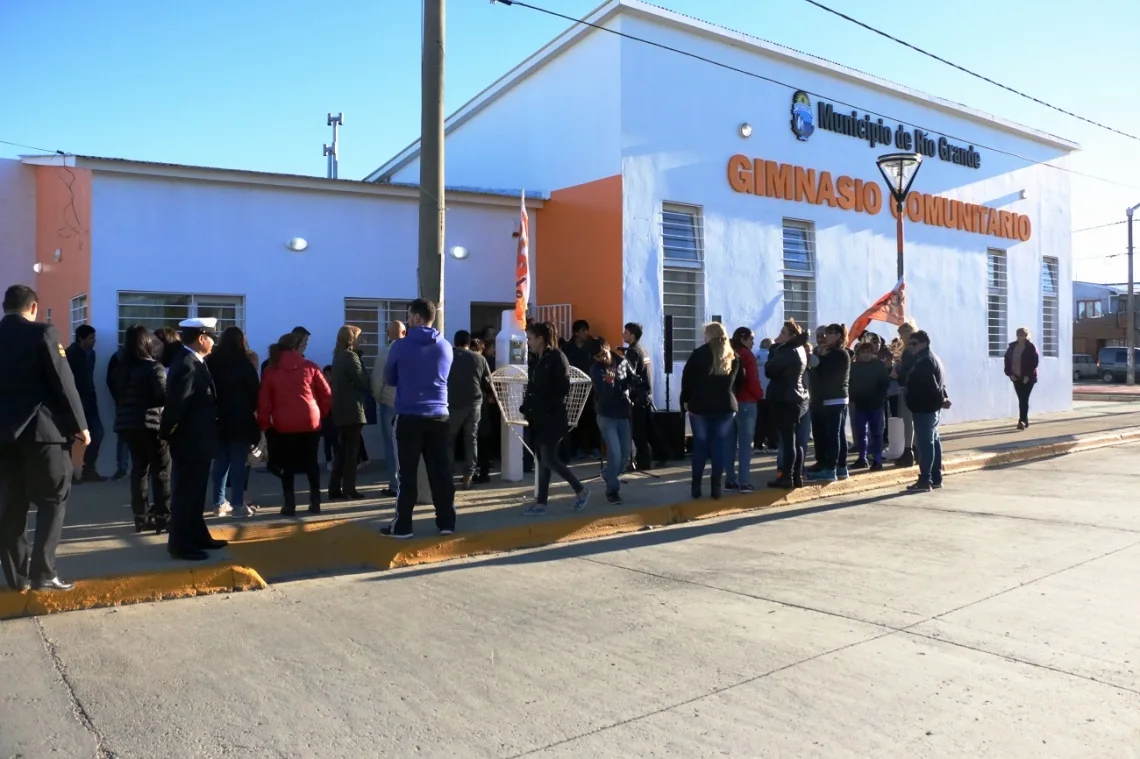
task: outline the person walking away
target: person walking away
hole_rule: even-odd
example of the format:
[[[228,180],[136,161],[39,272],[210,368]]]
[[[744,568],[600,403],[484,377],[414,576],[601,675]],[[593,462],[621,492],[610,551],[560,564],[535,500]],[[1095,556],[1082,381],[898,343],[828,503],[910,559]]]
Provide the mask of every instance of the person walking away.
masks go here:
[[[307,328],[299,325],[293,328],[290,333],[296,337],[298,341],[298,346],[297,350],[303,357],[306,353],[311,333]],[[267,359],[260,364],[260,373],[263,374],[266,369],[270,364],[273,357],[273,347],[272,345],[270,351],[267,355]]]
[[[385,461],[387,485],[381,492],[382,496],[393,497],[398,493],[396,444],[395,439],[395,404],[396,388],[386,383],[385,370],[391,346],[397,341],[404,338],[406,333],[405,325],[399,321],[392,321],[387,325],[385,345],[379,348],[370,376],[370,385],[372,396],[376,400],[378,412],[378,424],[381,430]]]
[[[478,434],[484,398],[493,394],[490,382],[490,371],[485,358],[470,349],[472,340],[469,331],[461,330],[456,333],[454,341],[453,361],[448,374],[449,454],[454,455],[456,437],[462,438],[464,457],[461,484],[465,490],[471,489],[478,462]]]
[[[809,398],[803,381],[806,370],[808,355],[806,349],[808,337],[793,320],[787,320],[769,351],[769,357],[765,364],[765,373],[769,379],[767,395],[779,439],[778,477],[768,484],[772,487],[791,489],[803,486],[804,464],[806,456],[806,430],[803,423],[807,421]]]
[[[74,342],[66,349],[66,357],[72,372],[77,390],[81,399],[92,442],[83,450],[80,482],[106,482],[106,477],[99,474],[97,470],[97,460],[104,434],[104,429],[100,418],[94,379],[96,330],[89,325],[83,324],[76,329]]]
[[[218,415],[218,446],[212,469],[212,499],[215,513],[220,517],[229,514],[236,518],[246,518],[254,516],[256,509],[245,503],[245,469],[251,449],[260,443],[262,434],[257,421],[259,382],[257,367],[242,330],[234,325],[224,330],[218,345],[205,360],[215,386]],[[227,482],[229,487],[229,500],[225,499]]]
[[[360,328],[353,325],[344,325],[338,331],[332,366],[332,419],[338,430],[338,443],[328,489],[328,500],[348,499],[355,500],[361,498],[356,489],[357,470],[359,462],[361,435],[366,419],[363,399],[364,393],[369,392],[369,385],[359,356],[354,349],[361,332]]]
[[[160,361],[164,345],[143,326],[136,325],[127,329],[119,367],[116,373],[117,399],[114,431],[130,448],[131,471],[130,475],[131,505],[136,533],[151,529],[159,534],[167,529],[170,513],[170,477],[171,461],[167,443],[158,436],[166,394],[166,372]],[[148,503],[153,495],[153,507]]]
[[[125,344],[110,357],[106,370],[106,383],[115,407],[116,419],[118,406],[120,401],[119,394],[120,383],[119,378],[119,371],[126,348]],[[113,476],[113,480],[120,480],[128,476],[130,465],[130,453],[129,444],[125,436],[120,436],[116,431],[116,470]],[[148,332],[148,341],[150,336]]]
[[[570,365],[588,374],[594,361],[594,339],[591,335],[589,322],[581,318],[573,323],[571,339],[564,342],[561,348]],[[589,456],[595,459],[599,458],[600,435],[593,405],[587,403],[577,426],[569,436],[572,447],[578,450],[568,451],[572,456],[576,455]]]
[[[1039,353],[1031,339],[1028,327],[1020,327],[1016,332],[1016,340],[1008,346],[1004,359],[1004,370],[1006,375],[1012,382],[1018,399],[1019,413],[1018,429],[1023,430],[1029,426],[1029,399],[1037,380],[1037,371],[1039,364]]]
[[[433,326],[438,310],[431,300],[417,299],[409,307],[407,336],[392,345],[385,369],[387,384],[396,387],[396,441],[398,489],[396,516],[389,525],[381,529],[382,535],[398,539],[413,538],[413,512],[419,496],[417,483],[420,460],[424,461],[435,513],[435,524],[441,535],[452,535],[456,525],[454,481],[450,469],[451,456],[449,445],[451,441],[448,400],[448,379],[453,361],[453,349]]]
[[[574,511],[581,511],[587,506],[590,493],[576,477],[559,455],[559,445],[570,431],[566,403],[571,387],[568,358],[558,347],[557,329],[552,323],[531,321],[527,326],[526,331],[529,351],[534,360],[529,367],[528,383],[520,411],[527,420],[531,443],[536,449],[538,473],[538,484],[535,502],[523,510],[526,515],[541,515],[546,514],[551,475],[556,472],[570,485],[575,494]]]
[[[746,327],[739,327],[735,331],[730,343],[740,363],[743,381],[736,393],[738,411],[735,420],[735,435],[730,434],[727,443],[727,464],[725,488],[742,492],[754,492],[751,482],[751,459],[758,417],[758,407],[763,397],[763,393],[757,359],[753,353],[754,337],[752,330]],[[737,461],[739,461],[739,475],[737,475]]]
[[[500,423],[493,387],[490,391],[484,393],[478,428],[476,433],[478,437],[478,445],[476,461],[476,472],[472,480],[472,484],[484,484],[490,481],[489,473],[491,466],[492,454],[495,447],[493,436],[494,427]],[[480,338],[472,338],[470,350],[483,357],[487,347]],[[490,362],[488,362],[488,379],[491,371]]]
[[[599,338],[595,361],[590,369],[594,402],[597,420],[606,451],[606,461],[603,473],[606,486],[606,499],[611,504],[621,504],[620,477],[629,461],[631,452],[631,413],[634,409],[633,397],[642,383],[635,370],[627,359],[613,352],[608,342]]]
[[[632,395],[631,424],[636,470],[649,471],[654,461],[658,467],[667,466],[671,455],[668,446],[655,422],[655,407],[653,397],[653,374],[651,358],[642,344],[643,328],[640,323],[630,322],[624,326],[623,338],[627,345],[625,358],[639,379]]]
[[[910,338],[917,329],[915,322],[909,319],[897,328],[902,349],[894,364],[892,376],[899,382],[899,405],[904,427],[904,448],[902,456],[894,461],[895,467],[906,468],[912,467],[916,464],[913,416],[909,406],[906,402],[906,385],[907,379],[915,360],[914,354],[910,347]]]
[[[0,421],[0,504],[0,567],[11,590],[70,590],[74,585],[59,578],[54,564],[72,485],[72,465],[69,449],[72,440],[85,444],[91,441],[82,403],[61,338],[53,326],[35,322],[39,314],[38,296],[31,287],[13,284],[4,293],[0,325]],[[37,513],[34,539],[30,555],[26,538],[27,516],[34,504]]]
[[[942,449],[939,431],[940,411],[952,407],[946,387],[942,362],[931,349],[929,336],[924,330],[917,330],[910,337],[909,346],[914,359],[906,380],[906,390],[905,399],[914,420],[915,444],[918,450],[919,476],[917,482],[909,486],[907,490],[923,492],[942,487]]]
[[[682,373],[680,404],[689,415],[693,436],[691,492],[693,498],[700,498],[705,467],[711,458],[711,471],[710,494],[715,499],[721,498],[728,441],[737,409],[736,391],[743,386],[744,376],[740,369],[740,362],[729,343],[727,334],[722,324],[715,322],[704,325],[704,344],[696,348],[687,360]]]
[[[850,368],[850,397],[853,415],[853,430],[858,448],[858,457],[851,468],[878,471],[882,470],[884,408],[891,383],[890,371],[878,356],[878,350],[872,342],[859,343],[856,353],[856,360]]]
[[[267,430],[271,427],[276,431],[279,463],[284,505],[281,510],[282,516],[294,516],[296,511],[294,480],[296,474],[305,473],[309,487],[309,513],[318,514],[321,510],[321,481],[318,453],[321,437],[322,421],[330,416],[332,408],[332,391],[320,367],[303,357],[299,350],[300,340],[296,334],[290,333],[280,337],[278,351],[264,372],[258,398],[257,422],[260,429]]]
[[[818,350],[819,359],[813,381],[813,401],[819,404],[822,432],[823,436],[818,445],[822,466],[819,471],[810,475],[808,479],[825,482],[847,479],[849,475],[847,464],[848,454],[847,424],[849,383],[851,367],[851,356],[847,348],[847,325],[833,323],[824,328],[823,341]]]
[[[160,438],[169,441],[172,463],[171,514],[167,549],[171,556],[179,560],[200,561],[210,558],[207,551],[224,548],[229,542],[213,538],[206,525],[204,515],[211,465],[218,446],[216,387],[204,360],[213,350],[217,318],[190,318],[179,323],[182,351],[172,358],[167,384],[166,398],[160,422]]]

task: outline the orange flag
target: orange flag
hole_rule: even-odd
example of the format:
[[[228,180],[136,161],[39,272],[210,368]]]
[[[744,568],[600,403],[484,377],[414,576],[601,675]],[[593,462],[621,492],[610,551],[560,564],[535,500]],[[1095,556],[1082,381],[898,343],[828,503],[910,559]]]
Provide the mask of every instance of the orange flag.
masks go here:
[[[526,325],[526,315],[529,303],[529,220],[525,205],[525,190],[522,195],[521,208],[521,221],[517,247],[516,268],[515,319],[519,329],[524,329]]]
[[[871,321],[878,321],[896,325],[902,325],[905,319],[904,309],[905,305],[905,283],[900,279],[893,289],[881,297],[869,308],[855,320],[849,332],[849,346],[854,345],[866,330]]]

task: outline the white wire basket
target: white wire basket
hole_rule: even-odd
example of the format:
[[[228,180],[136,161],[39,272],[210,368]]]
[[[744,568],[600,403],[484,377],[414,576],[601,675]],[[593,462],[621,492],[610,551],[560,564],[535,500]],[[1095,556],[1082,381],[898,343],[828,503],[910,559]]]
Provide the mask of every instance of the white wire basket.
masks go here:
[[[510,425],[526,426],[527,421],[520,411],[525,397],[528,380],[527,367],[518,365],[508,365],[496,369],[491,375],[491,383],[503,420]],[[592,382],[588,374],[572,366],[569,368],[570,388],[566,401],[568,424],[571,429],[577,426],[588,400],[592,387]]]

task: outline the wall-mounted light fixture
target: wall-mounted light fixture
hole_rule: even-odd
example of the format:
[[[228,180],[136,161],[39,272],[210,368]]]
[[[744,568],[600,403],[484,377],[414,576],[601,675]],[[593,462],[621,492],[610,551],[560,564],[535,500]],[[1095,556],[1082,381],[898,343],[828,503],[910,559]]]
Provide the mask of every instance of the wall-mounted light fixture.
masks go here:
[[[41,274],[44,268],[42,263],[36,262],[32,267],[35,274]]]
[[[469,257],[469,253],[468,249],[462,246],[453,246],[449,251],[452,257],[458,260],[463,260]]]
[[[61,261],[62,257],[62,250],[57,248],[53,254],[53,260],[57,263]]]
[[[308,242],[303,238],[299,237],[295,237],[288,240],[285,244],[286,248],[294,252],[302,252],[306,250],[308,246]]]
[[[753,129],[750,123],[744,122],[739,127],[739,133],[741,137],[747,139],[752,135]]]
[[[1023,200],[1027,199],[1027,193],[1024,189],[1020,191],[1019,195],[1019,199]]]

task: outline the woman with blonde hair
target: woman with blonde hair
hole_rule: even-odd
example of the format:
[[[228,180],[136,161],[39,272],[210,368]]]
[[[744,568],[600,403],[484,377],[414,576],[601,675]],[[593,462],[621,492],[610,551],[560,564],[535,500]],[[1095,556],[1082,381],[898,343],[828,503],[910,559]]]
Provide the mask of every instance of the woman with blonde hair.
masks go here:
[[[1019,405],[1019,418],[1017,429],[1022,430],[1029,426],[1028,413],[1030,395],[1037,381],[1037,371],[1039,363],[1039,354],[1031,339],[1029,329],[1025,326],[1017,328],[1015,341],[1009,344],[1004,357],[1004,373],[1013,382]]]
[[[682,375],[680,403],[689,416],[693,434],[692,477],[691,490],[693,498],[700,498],[705,465],[711,457],[711,495],[715,500],[721,497],[728,448],[727,441],[733,429],[733,423],[738,407],[735,393],[741,387],[744,379],[739,360],[730,343],[723,324],[714,321],[704,327],[704,343],[693,351],[686,363]]]
[[[361,433],[366,421],[364,399],[370,388],[361,360],[355,349],[361,333],[360,327],[346,324],[339,329],[334,350],[331,377],[332,405],[332,420],[338,431],[338,442],[329,483],[328,496],[330,501],[346,498],[355,500],[360,497],[356,489],[356,479],[361,440]]]

